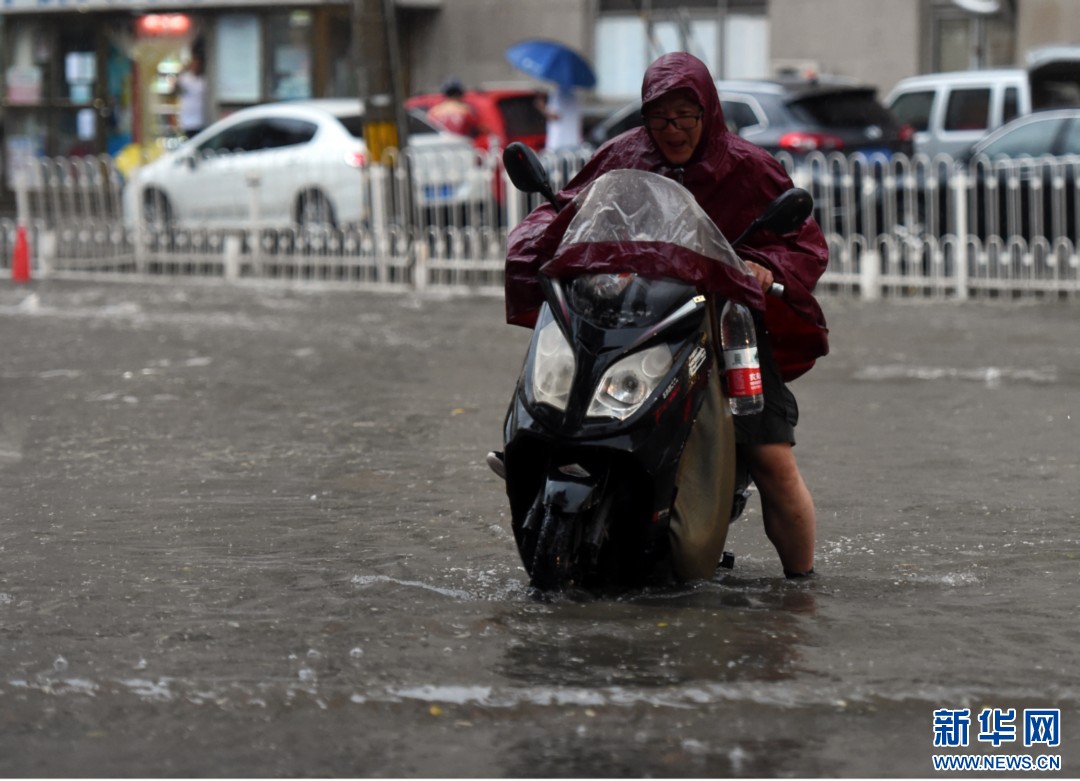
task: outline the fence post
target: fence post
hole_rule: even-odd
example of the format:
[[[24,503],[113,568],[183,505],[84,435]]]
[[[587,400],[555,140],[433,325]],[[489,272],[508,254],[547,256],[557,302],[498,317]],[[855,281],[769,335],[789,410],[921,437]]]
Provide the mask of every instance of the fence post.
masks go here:
[[[507,230],[508,232],[514,229],[521,220],[521,215],[524,210],[523,205],[524,200],[527,196],[516,188],[510,180],[509,176],[504,169],[500,165],[499,169],[502,180],[502,190],[505,195]]]
[[[148,241],[148,232],[145,217],[145,186],[140,183],[136,185],[128,184],[137,188],[134,198],[134,224],[133,228],[134,258],[136,273],[143,274],[147,269]]]
[[[386,167],[380,163],[375,163],[370,166],[371,195],[372,201],[371,208],[373,236],[376,258],[376,265],[379,281],[384,284],[389,280],[388,271],[390,247],[389,236],[388,177]]]
[[[42,279],[47,277],[56,264],[58,242],[56,229],[43,229],[39,235],[38,270],[38,277]]]
[[[421,241],[416,243],[417,250],[414,255],[413,278],[413,287],[418,292],[422,292],[427,289],[429,278],[429,270],[428,265],[429,255],[426,243]]]
[[[956,297],[960,300],[967,300],[969,295],[968,284],[968,253],[970,246],[968,239],[968,183],[967,170],[961,166],[955,173],[951,180],[954,191],[955,223],[958,244],[961,249],[956,255],[954,271],[954,281]]]
[[[227,281],[234,281],[240,278],[240,257],[242,253],[242,241],[240,235],[230,234],[224,238],[224,256],[223,260],[224,266],[224,276]]]
[[[249,206],[249,219],[250,227],[249,244],[251,263],[251,267],[256,276],[262,277],[265,270],[262,262],[260,232],[260,212],[259,201],[261,182],[261,176],[257,173],[250,173],[245,176],[245,181],[248,188]],[[226,277],[229,271],[226,265]],[[229,247],[226,243],[226,252]]]
[[[876,241],[867,243],[860,258],[860,290],[862,301],[879,301],[882,293],[881,272],[880,266],[883,259],[878,249],[878,245]]]

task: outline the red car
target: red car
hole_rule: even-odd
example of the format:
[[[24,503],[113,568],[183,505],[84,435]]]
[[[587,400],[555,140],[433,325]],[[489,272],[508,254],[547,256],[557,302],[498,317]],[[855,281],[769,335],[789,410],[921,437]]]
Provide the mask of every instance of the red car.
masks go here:
[[[543,149],[546,135],[546,119],[536,102],[546,94],[541,90],[525,88],[505,88],[501,89],[470,90],[465,92],[463,100],[473,108],[483,132],[473,140],[479,149],[489,149],[489,137],[494,135],[502,148],[515,141],[520,141],[537,150]],[[412,97],[406,100],[405,105],[408,109],[418,108],[426,111],[443,99],[442,93],[431,93]]]

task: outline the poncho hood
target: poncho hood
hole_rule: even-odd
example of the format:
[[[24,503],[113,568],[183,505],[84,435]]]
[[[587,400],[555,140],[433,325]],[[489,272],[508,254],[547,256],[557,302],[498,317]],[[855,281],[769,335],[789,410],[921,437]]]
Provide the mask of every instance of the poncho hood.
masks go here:
[[[703,127],[702,140],[687,165],[710,156],[722,155],[727,146],[725,136],[729,133],[715,84],[708,69],[702,61],[687,53],[676,52],[661,56],[648,67],[643,78],[641,94],[643,112],[648,109],[648,104],[665,95],[680,90],[688,91],[703,108]]]

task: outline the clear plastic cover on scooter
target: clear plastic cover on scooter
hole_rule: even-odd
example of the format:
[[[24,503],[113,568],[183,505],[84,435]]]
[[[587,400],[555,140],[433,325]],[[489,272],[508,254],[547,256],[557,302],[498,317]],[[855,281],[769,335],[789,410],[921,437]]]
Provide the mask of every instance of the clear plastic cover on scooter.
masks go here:
[[[586,243],[618,243],[633,242],[669,244],[679,246],[712,260],[728,265],[745,274],[750,273],[720,230],[687,189],[672,179],[655,173],[633,169],[608,171],[576,198],[577,212],[564,234],[560,249]]]
[[[556,255],[543,272],[561,280],[574,310],[603,327],[646,327],[665,317],[695,291],[712,291],[737,301],[758,291],[751,272],[691,193],[672,179],[646,171],[629,169],[606,172],[574,200],[575,214],[566,229]]]

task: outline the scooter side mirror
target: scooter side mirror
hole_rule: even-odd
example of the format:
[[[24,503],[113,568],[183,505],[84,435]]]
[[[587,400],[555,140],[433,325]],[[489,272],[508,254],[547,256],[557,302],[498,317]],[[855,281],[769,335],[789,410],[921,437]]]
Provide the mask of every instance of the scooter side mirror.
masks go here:
[[[813,198],[809,192],[801,188],[792,188],[781,195],[773,201],[760,218],[763,227],[780,234],[787,233],[795,229],[807,220],[813,212]]]
[[[752,222],[748,228],[732,243],[733,247],[740,244],[754,233],[763,228],[779,234],[788,233],[804,223],[813,213],[813,196],[803,188],[791,188],[772,201],[762,214]]]
[[[515,188],[526,193],[542,195],[558,211],[560,207],[556,202],[549,178],[545,169],[534,151],[526,145],[520,142],[513,142],[508,145],[503,153],[503,163],[506,171]]]

